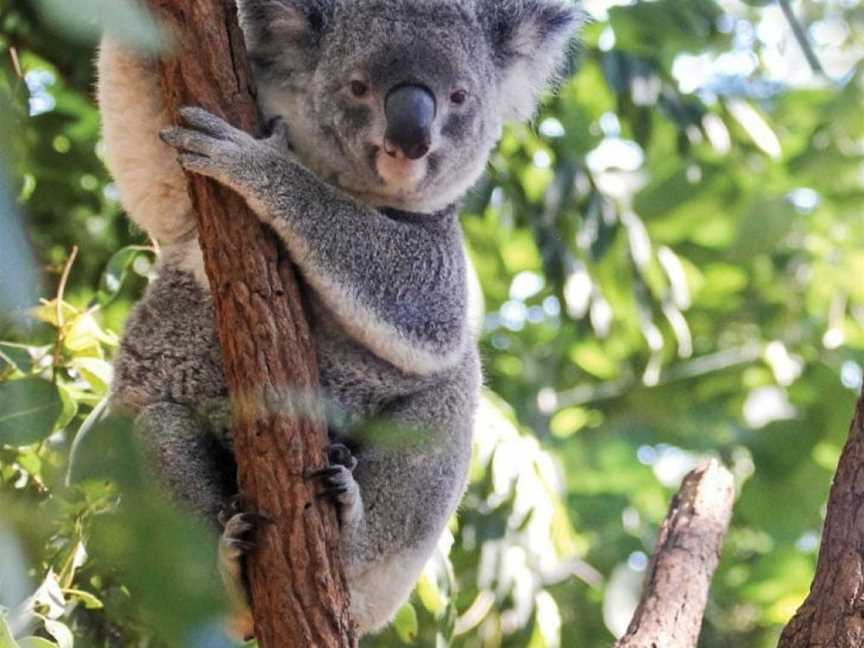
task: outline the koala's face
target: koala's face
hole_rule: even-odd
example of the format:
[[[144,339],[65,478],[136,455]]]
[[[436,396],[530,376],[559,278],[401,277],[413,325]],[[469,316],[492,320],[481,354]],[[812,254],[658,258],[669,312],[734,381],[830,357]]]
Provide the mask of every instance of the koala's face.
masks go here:
[[[417,212],[434,212],[456,201],[479,177],[505,120],[530,116],[539,93],[563,57],[564,47],[577,23],[578,13],[562,0],[240,0],[241,22],[247,37],[262,109],[267,117],[280,116],[287,121],[296,153],[316,174],[368,204]]]

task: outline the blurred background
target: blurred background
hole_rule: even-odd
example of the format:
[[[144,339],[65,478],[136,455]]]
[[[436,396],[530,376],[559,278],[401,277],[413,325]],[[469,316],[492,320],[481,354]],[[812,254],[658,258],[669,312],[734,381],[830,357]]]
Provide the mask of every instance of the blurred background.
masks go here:
[[[864,100],[864,6],[856,0],[666,0],[642,1],[585,0],[591,19],[559,90],[532,124],[508,129],[485,178],[465,203],[463,224],[485,294],[487,314],[481,342],[488,387],[479,422],[471,488],[411,600],[391,629],[363,646],[590,648],[609,645],[628,623],[661,520],[682,476],[707,455],[721,458],[735,473],[738,492],[733,524],[712,590],[700,647],[774,647],[782,627],[803,599],[812,578],[826,495],[864,374]],[[123,424],[94,424],[111,378],[110,360],[125,318],[151,278],[155,246],[125,220],[102,162],[92,63],[97,37],[104,29],[147,48],[156,42],[132,7],[117,0],[0,0],[0,467],[0,646],[221,646],[221,596],[206,535],[149,492]]]

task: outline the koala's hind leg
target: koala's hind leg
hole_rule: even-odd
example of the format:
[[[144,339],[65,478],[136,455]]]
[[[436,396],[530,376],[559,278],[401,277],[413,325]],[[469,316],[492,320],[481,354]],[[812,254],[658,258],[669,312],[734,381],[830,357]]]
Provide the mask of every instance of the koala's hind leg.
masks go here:
[[[228,623],[228,632],[238,639],[244,639],[252,634],[253,621],[247,604],[241,564],[243,554],[251,548],[254,538],[250,535],[256,515],[241,513],[226,518],[225,514],[233,502],[237,502],[236,467],[232,456],[219,440],[209,433],[198,417],[185,406],[172,403],[157,403],[144,408],[136,418],[135,429],[144,450],[148,466],[161,489],[182,507],[215,531],[219,531],[218,569],[226,587],[232,610]]]
[[[242,496],[238,495],[229,500],[219,515],[219,522],[224,527],[219,543],[218,560],[220,573],[231,603],[231,614],[228,621],[228,631],[231,636],[239,640],[250,640],[254,634],[254,622],[249,603],[248,581],[244,569],[243,558],[256,547],[258,532],[262,525],[273,523],[270,518],[259,513],[248,511],[246,502]]]
[[[470,459],[473,422],[479,378],[476,359],[471,356],[442,383],[399,399],[383,412],[381,423],[356,440],[356,465],[350,474],[359,486],[359,514],[342,516],[341,543],[351,595],[351,612],[362,633],[374,631],[385,625],[408,596],[464,491]],[[336,484],[337,491],[352,492],[350,481]]]
[[[136,224],[162,242],[174,242],[192,234],[196,226],[183,172],[176,160],[176,152],[159,139],[158,133],[171,123],[162,102],[157,60],[131,51],[106,38],[101,45],[98,60],[98,101],[101,113],[106,163],[116,183],[124,209]]]
[[[198,417],[185,406],[167,402],[150,405],[141,411],[135,421],[135,430],[143,447],[150,470],[154,473],[160,487],[180,505],[197,516],[211,528],[218,529],[218,517],[228,499],[236,494],[236,468],[231,454],[216,437],[209,433]]]

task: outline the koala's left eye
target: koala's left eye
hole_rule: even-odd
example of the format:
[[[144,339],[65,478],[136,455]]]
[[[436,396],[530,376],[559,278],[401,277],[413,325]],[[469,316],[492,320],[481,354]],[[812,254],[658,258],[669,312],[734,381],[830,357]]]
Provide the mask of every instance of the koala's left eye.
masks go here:
[[[463,105],[467,101],[468,95],[467,91],[461,89],[453,92],[450,97],[450,101],[455,105]]]
[[[350,88],[352,93],[354,97],[358,98],[362,98],[366,96],[369,91],[369,86],[362,81],[357,80],[353,80],[350,84]]]

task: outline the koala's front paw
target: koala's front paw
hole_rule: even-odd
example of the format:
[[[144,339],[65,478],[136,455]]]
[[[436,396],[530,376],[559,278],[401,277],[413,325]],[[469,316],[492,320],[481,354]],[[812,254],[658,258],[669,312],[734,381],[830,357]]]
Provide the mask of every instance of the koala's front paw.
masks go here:
[[[264,525],[273,522],[270,518],[262,514],[246,510],[246,503],[240,495],[230,499],[217,518],[223,527],[223,532],[220,538],[218,552],[219,570],[229,590],[242,593],[245,599],[245,589],[242,566],[242,558],[255,548],[257,531]]]
[[[347,446],[340,444],[332,444],[328,450],[328,467],[312,472],[307,476],[320,480],[324,486],[321,495],[331,497],[337,505],[339,510],[340,520],[343,525],[350,525],[360,521],[363,511],[361,494],[358,484],[353,476],[353,471],[356,467],[358,462]]]
[[[161,139],[179,151],[178,161],[186,170],[213,178],[248,198],[254,198],[259,184],[267,181],[275,166],[285,162],[290,162],[293,156],[287,148],[274,146],[276,136],[283,142],[287,137],[282,128],[265,140],[257,140],[245,132],[232,126],[220,118],[200,108],[186,107],[178,111],[187,127],[169,127],[160,132]]]
[[[247,585],[243,572],[242,558],[255,548],[257,533],[263,525],[273,523],[268,516],[248,510],[248,505],[242,496],[238,495],[229,500],[217,517],[224,529],[220,538],[218,553],[219,571],[232,602],[232,611],[227,623],[228,634],[238,640],[250,640],[254,634],[254,621],[249,607]]]

